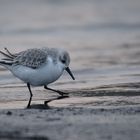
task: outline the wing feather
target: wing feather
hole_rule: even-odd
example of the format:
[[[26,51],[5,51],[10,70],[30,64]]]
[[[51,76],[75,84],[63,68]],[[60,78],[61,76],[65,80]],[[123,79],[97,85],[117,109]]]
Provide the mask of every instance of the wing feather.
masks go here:
[[[14,64],[23,65],[34,69],[38,68],[45,63],[46,63],[47,57],[47,53],[43,51],[40,49],[28,49],[28,50],[21,52],[16,56],[18,57],[15,57],[13,61],[14,61]]]

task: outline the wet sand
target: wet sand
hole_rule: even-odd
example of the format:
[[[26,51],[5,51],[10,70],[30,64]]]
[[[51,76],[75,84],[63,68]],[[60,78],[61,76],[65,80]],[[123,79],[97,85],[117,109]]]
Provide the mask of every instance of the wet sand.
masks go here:
[[[126,87],[133,84],[123,84],[122,86],[118,85],[117,87],[123,87],[122,90],[118,89],[114,90],[114,86],[116,85],[100,87],[93,89],[84,89],[76,91],[70,90],[66,92],[70,93],[68,98],[66,98],[59,100],[55,100],[58,96],[59,95],[49,92],[45,93],[45,98],[44,95],[45,91],[37,90],[34,95],[33,101],[30,109],[25,109],[28,101],[21,98],[16,101],[12,99],[0,103],[1,108],[0,111],[0,128],[0,138],[8,140],[13,139],[25,139],[60,140],[64,139],[67,140],[86,140],[84,139],[91,140],[95,139],[98,140],[119,140],[123,139],[132,140],[138,140],[140,136],[140,98],[139,91],[136,92],[136,89],[140,86],[139,82],[132,86],[137,88],[133,90],[125,90],[125,86]],[[43,104],[45,100],[54,99],[54,100],[46,105]],[[26,87],[23,87],[26,91]],[[41,96],[39,101],[39,96]],[[20,97],[20,94],[17,96]],[[14,91],[18,89],[14,89]],[[10,90],[8,94],[10,94]]]
[[[111,107],[95,107],[90,108],[82,107],[67,107],[63,108],[55,107],[50,107],[50,109],[42,109],[42,105],[31,106],[37,109],[12,109],[0,110],[0,128],[2,128],[0,131],[0,138],[3,139],[29,139],[56,140],[60,140],[64,139],[69,140],[73,139],[74,140],[91,140],[95,139],[100,140],[119,140],[123,139],[132,140],[138,140],[140,135],[140,106],[135,106]]]

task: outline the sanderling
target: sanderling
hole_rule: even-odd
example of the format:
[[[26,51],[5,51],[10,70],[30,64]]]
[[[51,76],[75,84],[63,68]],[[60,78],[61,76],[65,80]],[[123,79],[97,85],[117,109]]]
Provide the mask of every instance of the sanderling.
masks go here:
[[[58,93],[62,96],[66,93],[53,89],[47,87],[47,85],[57,80],[62,74],[65,69],[68,73],[69,73],[73,80],[75,80],[75,79],[72,73],[69,68],[70,58],[68,52],[62,49],[52,48],[46,48],[36,49],[38,48],[28,49],[27,50],[17,53],[13,54],[6,48],[5,47],[6,52],[4,52],[0,51],[0,53],[4,55],[6,57],[2,59],[1,58],[0,64],[12,72],[14,76],[18,77],[18,78],[26,83],[30,93],[30,98],[27,105],[27,108],[31,107],[30,106],[33,94],[32,95],[31,86],[29,85],[36,86],[44,86],[44,88]]]

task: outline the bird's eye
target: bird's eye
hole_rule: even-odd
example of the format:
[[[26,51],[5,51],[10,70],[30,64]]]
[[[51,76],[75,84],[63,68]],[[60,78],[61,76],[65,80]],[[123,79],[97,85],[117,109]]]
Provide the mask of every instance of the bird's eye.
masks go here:
[[[63,65],[66,61],[64,60],[62,60]]]

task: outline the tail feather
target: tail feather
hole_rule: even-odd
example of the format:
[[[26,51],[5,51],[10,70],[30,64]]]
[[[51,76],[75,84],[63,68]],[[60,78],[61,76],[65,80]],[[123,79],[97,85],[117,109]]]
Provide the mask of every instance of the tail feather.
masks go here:
[[[7,66],[5,65],[10,66],[14,63],[10,62],[0,61],[0,65],[4,65]]]
[[[0,52],[1,54],[11,59],[13,59],[13,57],[1,51]]]
[[[7,58],[3,58],[0,60],[9,61],[14,61],[11,59]]]
[[[13,58],[17,57],[17,55],[13,54],[6,48],[4,48],[8,54],[8,56],[12,57]]]
[[[6,53],[2,51],[0,51],[0,55],[1,54],[5,56],[5,58],[2,58],[0,61],[0,65],[5,67],[6,68],[10,69],[10,68],[13,63],[13,61],[16,56],[10,52],[6,47],[5,49]]]

